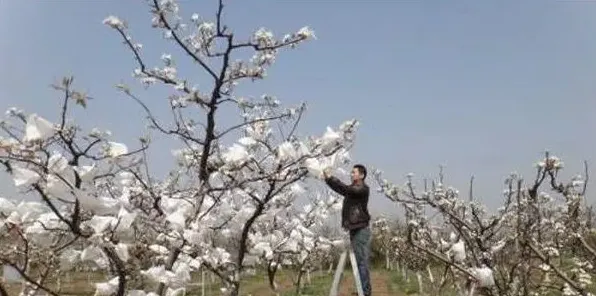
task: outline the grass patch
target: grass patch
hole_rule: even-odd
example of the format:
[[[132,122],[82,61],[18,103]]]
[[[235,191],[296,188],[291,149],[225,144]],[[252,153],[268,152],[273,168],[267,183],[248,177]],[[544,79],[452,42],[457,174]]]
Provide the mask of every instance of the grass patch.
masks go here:
[[[59,290],[56,282],[47,283],[46,286],[61,295],[68,296],[93,296],[95,293],[95,283],[104,282],[108,279],[101,273],[72,273],[67,276],[62,277]],[[278,295],[269,288],[266,272],[260,271],[253,275],[245,275],[242,281],[240,295],[245,296],[261,296]],[[303,276],[304,287],[302,291],[302,295],[307,295],[314,296],[327,294],[331,285],[333,278],[333,274],[328,274],[325,272],[313,272],[311,275],[311,284],[306,284],[306,275]],[[296,275],[292,270],[283,270],[278,272],[276,279],[278,286],[278,293],[282,296],[288,296],[295,295],[295,288],[293,284],[293,280]],[[212,282],[210,274],[205,274],[205,295],[220,295],[222,284],[220,279],[215,276]],[[187,288],[186,296],[191,296],[202,295],[201,273],[193,273],[191,283]],[[11,282],[4,284],[8,291],[9,295],[18,295],[22,288],[22,284],[18,282]],[[148,283],[145,287],[148,291],[154,290],[157,285],[152,283]]]
[[[409,281],[405,279],[400,271],[390,271],[390,280],[388,286],[390,292],[395,293],[401,292],[407,295],[413,295],[419,293],[418,282],[415,275],[408,273]]]
[[[330,288],[333,280],[333,274],[325,274],[323,275],[311,276],[311,281],[310,285],[305,286],[302,291],[302,295],[307,296],[325,295],[328,294]],[[285,296],[290,296],[295,295],[295,289],[286,292],[281,295]]]
[[[240,296],[267,296],[271,295],[290,296],[296,295],[296,290],[293,283],[296,273],[291,270],[280,270],[276,278],[278,289],[277,294],[270,289],[265,271],[259,270],[255,275],[244,275],[241,287]],[[95,283],[107,281],[106,276],[102,273],[72,273],[65,277],[61,277],[61,287],[59,295],[70,296],[93,296],[95,292]],[[302,296],[319,296],[328,294],[332,284],[334,273],[316,271],[311,273],[311,281],[309,285],[305,274],[303,278],[304,286],[302,290]],[[391,290],[391,295],[415,294],[417,290],[417,283],[414,276],[409,283],[401,280],[399,272],[393,272],[377,268],[375,272],[371,269],[371,273],[384,274],[388,276],[387,284]],[[205,273],[205,295],[221,295],[220,289],[222,286],[220,278],[215,277],[211,281],[211,274]],[[196,296],[201,295],[201,273],[193,273],[191,283],[187,288],[186,296]],[[352,269],[348,266],[341,277],[340,289],[345,285],[352,285]],[[11,283],[7,285],[9,295],[18,295],[22,287],[21,283]],[[157,285],[147,282],[146,289],[151,292]],[[57,292],[56,282],[46,285]],[[348,288],[352,290],[352,286]]]

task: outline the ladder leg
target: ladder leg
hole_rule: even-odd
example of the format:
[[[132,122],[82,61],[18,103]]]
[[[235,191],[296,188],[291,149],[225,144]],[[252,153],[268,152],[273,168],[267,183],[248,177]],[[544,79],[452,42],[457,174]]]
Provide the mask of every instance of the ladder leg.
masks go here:
[[[362,284],[360,279],[360,275],[355,255],[352,250],[349,253],[351,266],[353,271],[354,280],[356,285],[357,291],[359,296],[364,296],[364,294]]]
[[[329,296],[337,296],[339,291],[339,282],[340,284],[342,274],[345,268],[347,253],[347,251],[344,251],[341,255],[337,266],[335,271],[333,283],[330,291]]]

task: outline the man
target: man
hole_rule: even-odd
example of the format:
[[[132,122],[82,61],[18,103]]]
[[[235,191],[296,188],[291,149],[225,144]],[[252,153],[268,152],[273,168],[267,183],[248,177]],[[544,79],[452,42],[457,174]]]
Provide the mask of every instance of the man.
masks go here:
[[[349,232],[351,245],[356,258],[357,263],[363,290],[365,296],[371,296],[371,290],[369,272],[369,264],[371,236],[371,232],[369,227],[370,217],[367,206],[368,206],[369,194],[370,191],[368,186],[364,181],[367,175],[366,169],[361,163],[353,166],[351,173],[352,183],[348,186],[335,177],[331,176],[328,170],[324,170],[324,178],[329,187],[336,192],[344,196],[342,208],[342,227]]]

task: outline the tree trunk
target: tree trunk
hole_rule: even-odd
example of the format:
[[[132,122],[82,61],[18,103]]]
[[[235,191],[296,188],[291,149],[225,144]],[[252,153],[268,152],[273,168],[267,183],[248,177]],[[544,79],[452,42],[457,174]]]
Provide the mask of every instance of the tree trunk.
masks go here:
[[[408,280],[408,275],[406,269],[404,265],[402,265],[401,268],[402,277],[405,281],[406,279],[406,283]]]
[[[296,282],[295,283],[296,290],[295,291],[295,295],[301,295],[302,287],[302,277],[304,273],[304,271],[303,269],[299,269],[299,271]]]
[[[205,272],[203,268],[201,268],[201,296],[205,296]]]
[[[424,295],[423,284],[421,273],[418,270],[416,273],[416,276],[418,284],[418,295]]]
[[[430,282],[433,283],[434,283],[434,277],[432,271],[429,264],[428,266],[427,264],[426,268],[428,273],[429,279]]]
[[[391,270],[390,260],[389,255],[389,251],[388,248],[385,252],[385,256],[386,268],[387,270]]]
[[[270,288],[274,291],[277,291],[277,285],[275,282],[275,276],[278,269],[278,267],[277,265],[273,266],[274,265],[270,263],[267,270],[268,274],[268,280]]]
[[[470,290],[468,296],[473,296],[475,293],[476,283],[472,283],[470,287]]]

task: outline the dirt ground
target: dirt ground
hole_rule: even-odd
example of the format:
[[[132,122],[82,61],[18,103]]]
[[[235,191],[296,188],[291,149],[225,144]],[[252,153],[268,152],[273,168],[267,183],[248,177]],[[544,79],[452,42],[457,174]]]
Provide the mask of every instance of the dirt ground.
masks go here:
[[[398,296],[396,293],[390,294],[389,289],[389,276],[387,272],[372,271],[371,276],[371,280],[372,294],[376,296]],[[347,296],[356,295],[356,288],[354,282],[353,276],[350,274],[345,274],[340,285],[340,291],[339,296]]]

